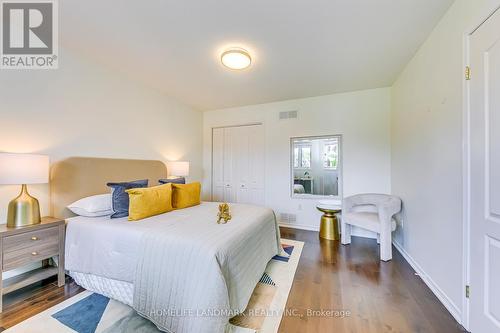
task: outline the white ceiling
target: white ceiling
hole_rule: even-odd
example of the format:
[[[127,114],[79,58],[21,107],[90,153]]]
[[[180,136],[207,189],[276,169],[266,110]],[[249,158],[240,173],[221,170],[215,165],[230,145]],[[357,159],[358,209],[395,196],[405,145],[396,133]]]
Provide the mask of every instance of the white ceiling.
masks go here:
[[[299,0],[147,0],[65,0],[59,2],[61,45],[121,71],[197,109],[205,110],[322,95],[340,92],[390,86],[454,0]],[[248,70],[237,72],[228,70],[220,64],[219,55],[228,46],[244,47],[253,55],[253,64]]]

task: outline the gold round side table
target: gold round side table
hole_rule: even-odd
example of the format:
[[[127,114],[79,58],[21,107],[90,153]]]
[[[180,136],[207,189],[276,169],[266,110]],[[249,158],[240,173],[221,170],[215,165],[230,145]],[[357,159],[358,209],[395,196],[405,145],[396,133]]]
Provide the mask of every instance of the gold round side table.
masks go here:
[[[341,213],[341,208],[326,208],[321,206],[317,206],[317,209],[323,213],[321,220],[319,236],[321,238],[329,240],[340,240],[340,237],[338,221],[336,214]]]

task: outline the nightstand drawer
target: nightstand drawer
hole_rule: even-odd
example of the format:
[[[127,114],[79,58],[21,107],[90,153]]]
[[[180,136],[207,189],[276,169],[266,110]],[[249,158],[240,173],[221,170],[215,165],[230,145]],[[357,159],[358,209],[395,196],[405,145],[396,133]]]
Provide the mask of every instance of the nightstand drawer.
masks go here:
[[[3,271],[9,270],[25,265],[29,263],[38,261],[52,257],[59,254],[59,243],[56,237],[52,242],[48,242],[36,244],[34,244],[30,247],[23,248],[16,251],[4,252],[3,261]]]
[[[59,231],[58,227],[53,227],[51,228],[43,229],[5,237],[3,243],[3,251],[4,255],[11,252],[15,252],[27,248],[31,248],[35,246],[40,246],[44,244],[58,244]],[[30,253],[33,251],[29,251]]]

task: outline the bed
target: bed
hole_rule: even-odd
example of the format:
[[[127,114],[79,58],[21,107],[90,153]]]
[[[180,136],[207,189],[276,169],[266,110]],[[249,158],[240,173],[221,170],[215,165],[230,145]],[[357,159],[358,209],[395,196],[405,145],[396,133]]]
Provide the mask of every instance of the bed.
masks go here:
[[[169,332],[223,332],[229,330],[228,319],[238,313],[244,311],[254,288],[261,277],[269,260],[275,255],[281,253],[277,223],[273,211],[262,207],[236,204],[231,205],[233,218],[227,225],[216,224],[217,203],[204,202],[200,205],[159,215],[136,222],[130,222],[125,219],[70,217],[65,207],[69,203],[82,197],[107,192],[106,182],[113,181],[149,178],[151,184],[156,184],[158,179],[166,177],[165,165],[157,161],[144,161],[74,158],[57,163],[51,170],[51,208],[54,215],[67,217],[66,248],[66,269],[80,286],[133,306],[138,313],[154,322],[160,329]]]
[[[294,193],[297,194],[305,194],[306,192],[304,186],[301,184],[295,184],[293,185]]]

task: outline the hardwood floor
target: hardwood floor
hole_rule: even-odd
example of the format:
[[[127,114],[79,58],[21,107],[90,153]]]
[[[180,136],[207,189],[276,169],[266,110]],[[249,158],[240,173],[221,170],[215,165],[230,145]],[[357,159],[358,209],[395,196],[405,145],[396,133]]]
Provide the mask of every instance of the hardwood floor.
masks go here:
[[[465,332],[413,270],[400,254],[393,247],[393,260],[387,263],[379,261],[377,244],[375,240],[354,237],[351,245],[343,246],[339,242],[320,240],[315,232],[281,228],[281,234],[283,238],[305,241],[305,245],[287,304],[287,309],[298,309],[303,317],[289,316],[283,318],[279,331],[283,333],[308,332],[363,333],[378,332],[425,332],[446,333]],[[340,310],[349,311],[350,315],[343,318],[328,316],[307,316],[307,309],[320,310]]]
[[[52,278],[39,282],[27,287],[18,290],[4,296],[4,307],[3,311],[0,315],[0,332],[43,311],[85,290],[74,283],[68,276],[66,279],[66,285],[63,287],[57,287],[57,276]]]
[[[320,241],[317,233],[313,232],[282,228],[282,238],[304,241],[305,245],[289,298],[287,303],[288,315],[283,318],[279,331],[283,333],[330,332],[340,333],[401,332],[426,332],[445,333],[466,332],[455,321],[443,306],[396,250],[393,251],[394,259],[388,263],[378,261],[378,248],[375,240],[355,238],[350,246],[344,246],[332,241]],[[0,316],[0,331],[16,324],[77,294],[83,290],[68,277],[66,287],[57,288],[57,281],[53,279],[30,286],[4,296],[4,311]],[[320,310],[336,310],[328,315],[321,315]],[[348,315],[341,317],[342,311]],[[308,309],[316,312],[308,313]]]

